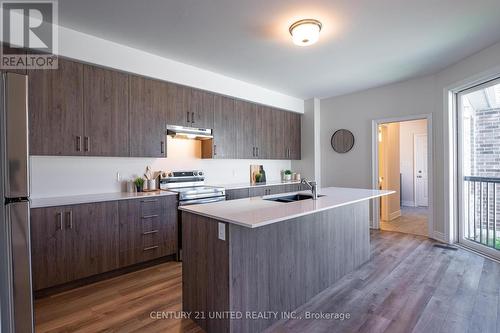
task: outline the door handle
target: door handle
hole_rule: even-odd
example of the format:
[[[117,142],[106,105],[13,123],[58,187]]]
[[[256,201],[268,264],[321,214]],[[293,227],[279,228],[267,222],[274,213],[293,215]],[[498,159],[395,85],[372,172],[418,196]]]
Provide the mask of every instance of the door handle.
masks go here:
[[[90,150],[90,138],[86,136],[84,138],[84,150],[85,152],[89,152]]]
[[[80,152],[81,150],[81,141],[82,137],[81,136],[77,136],[76,139],[76,151]]]
[[[58,229],[56,230],[62,230],[63,228],[63,216],[62,212],[58,212],[56,215],[58,218]]]
[[[72,214],[72,210],[71,210],[67,212],[66,213],[68,217],[68,222],[69,222],[68,226],[69,224],[69,229],[73,229],[73,223]]]
[[[191,123],[194,124],[195,123],[194,119],[195,117],[194,116],[194,112],[192,112],[191,115]]]

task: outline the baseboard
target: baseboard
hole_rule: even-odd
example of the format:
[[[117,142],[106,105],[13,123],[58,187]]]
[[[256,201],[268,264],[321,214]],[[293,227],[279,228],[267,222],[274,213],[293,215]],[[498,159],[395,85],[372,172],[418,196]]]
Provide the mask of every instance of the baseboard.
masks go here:
[[[434,231],[431,238],[435,239],[436,240],[444,243],[449,244],[449,241],[444,233],[436,231]]]
[[[392,213],[389,214],[389,220],[393,220],[401,216],[401,210],[397,210],[399,211],[396,211]]]
[[[412,201],[402,201],[401,204],[402,206],[409,207],[416,207],[416,204]]]

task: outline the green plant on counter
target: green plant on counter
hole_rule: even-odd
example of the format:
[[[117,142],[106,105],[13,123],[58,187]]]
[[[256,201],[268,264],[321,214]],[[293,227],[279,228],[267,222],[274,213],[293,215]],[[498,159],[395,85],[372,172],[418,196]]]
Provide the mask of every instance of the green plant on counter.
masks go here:
[[[290,170],[285,170],[284,173],[286,175],[292,175],[292,171]]]
[[[144,184],[144,179],[140,177],[138,177],[134,180],[134,184],[135,184],[137,188],[142,188]]]
[[[262,177],[262,174],[260,173],[256,173],[255,176],[255,180],[256,182],[260,182]]]

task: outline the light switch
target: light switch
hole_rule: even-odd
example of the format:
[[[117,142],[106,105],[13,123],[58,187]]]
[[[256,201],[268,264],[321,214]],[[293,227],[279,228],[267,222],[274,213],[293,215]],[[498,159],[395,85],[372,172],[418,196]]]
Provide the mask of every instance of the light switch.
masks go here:
[[[218,226],[218,238],[221,240],[225,241],[226,237],[225,236],[225,223],[220,223],[219,221]]]

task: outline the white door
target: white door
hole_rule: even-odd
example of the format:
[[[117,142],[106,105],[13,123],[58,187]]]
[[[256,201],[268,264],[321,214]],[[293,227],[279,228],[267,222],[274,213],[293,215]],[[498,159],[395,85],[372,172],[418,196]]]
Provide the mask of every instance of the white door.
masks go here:
[[[414,162],[415,192],[415,200],[416,206],[428,206],[428,179],[427,160],[428,156],[427,147],[427,134],[415,134],[414,139]]]

